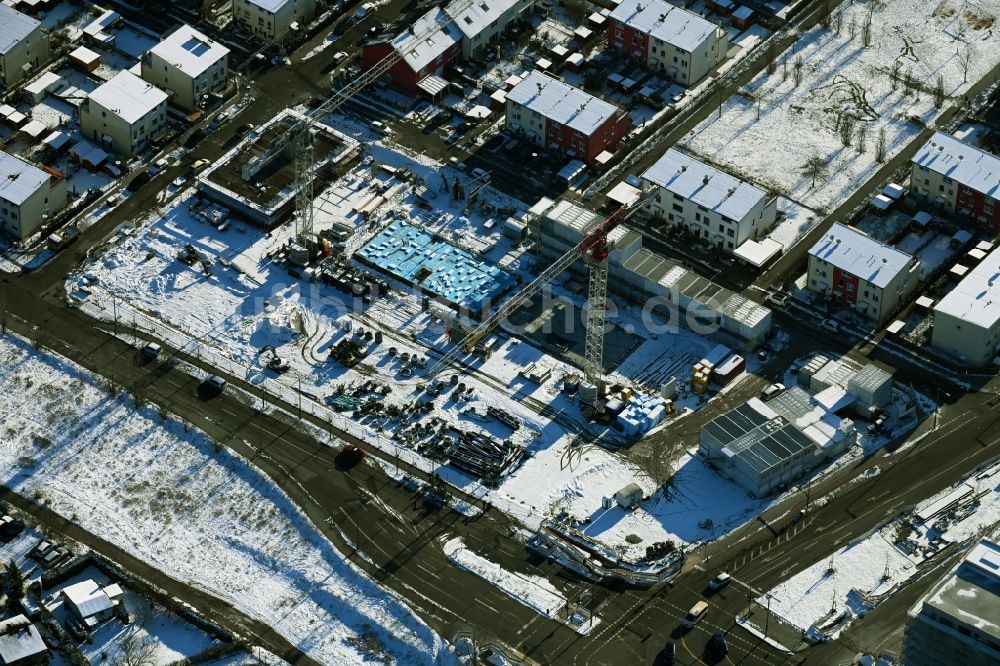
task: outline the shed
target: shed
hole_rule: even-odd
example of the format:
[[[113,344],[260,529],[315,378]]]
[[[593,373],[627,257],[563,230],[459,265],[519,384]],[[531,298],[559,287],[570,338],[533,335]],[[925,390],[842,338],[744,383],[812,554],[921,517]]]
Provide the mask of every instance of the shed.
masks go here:
[[[506,104],[506,92],[502,90],[498,90],[490,94],[491,104],[495,109],[501,109],[505,108]]]
[[[879,194],[874,197],[872,201],[872,207],[878,212],[883,212],[888,210],[894,202],[894,200],[882,194]]]
[[[932,215],[925,211],[920,211],[915,214],[913,218],[913,222],[919,226],[926,227],[933,219]]]
[[[750,266],[757,268],[764,268],[780,255],[784,249],[782,244],[770,238],[766,238],[761,241],[757,241],[750,239],[745,242],[736,249],[733,254],[737,259]]]
[[[964,245],[973,239],[973,233],[963,229],[956,232],[952,237],[951,244],[956,247]]]
[[[567,56],[565,62],[572,70],[577,71],[586,63],[584,56],[580,52],[576,52]]]
[[[607,19],[605,16],[598,12],[594,12],[588,16],[588,23],[595,28],[600,29],[604,27],[606,23]]]
[[[41,141],[43,135],[49,133],[49,128],[44,125],[41,121],[35,120],[31,120],[21,128],[21,132],[22,132],[36,142]]]
[[[56,91],[63,87],[66,83],[63,77],[53,72],[45,72],[40,76],[23,88],[24,92],[28,94],[34,104],[42,102],[48,94]]]
[[[713,11],[722,16],[729,16],[737,6],[733,0],[707,0],[706,6],[709,10]]]
[[[615,493],[614,497],[617,503],[623,508],[629,509],[635,507],[642,501],[643,493],[642,489],[637,483],[630,483]]]
[[[641,197],[641,190],[633,186],[626,182],[622,181],[617,184],[608,192],[607,197],[612,201],[621,206],[625,206],[630,205],[636,201]]]
[[[0,662],[5,666],[26,666],[45,663],[47,658],[48,649],[38,629],[23,615],[16,615],[0,623]]]
[[[754,23],[754,13],[752,9],[746,6],[739,6],[736,10],[732,12],[730,19],[733,26],[743,30],[748,28]]]
[[[552,66],[552,62],[548,59],[544,58],[540,58],[536,63],[536,67],[538,70],[545,71],[549,70]],[[564,57],[563,55],[559,57]]]
[[[916,306],[925,310],[930,310],[933,306],[935,302],[933,298],[924,295],[916,298]]]
[[[883,190],[882,194],[894,200],[898,200],[904,196],[906,192],[904,187],[895,183],[890,183]]]
[[[82,46],[72,51],[68,56],[71,65],[88,73],[95,71],[99,66],[101,61],[100,56],[97,52],[93,51],[86,47]]]
[[[713,369],[711,377],[713,382],[719,386],[723,387],[727,385],[745,370],[745,360],[741,355],[733,354]]]
[[[959,278],[964,277],[969,270],[967,267],[960,264],[956,264],[950,269],[949,273],[954,277]]]
[[[66,148],[67,148],[70,142],[70,136],[65,132],[56,130],[52,132],[42,140],[42,142],[56,152],[60,152]]]
[[[591,38],[594,34],[592,30],[584,26],[579,27],[575,28],[573,33],[575,37],[582,41],[586,41]]]
[[[901,320],[894,320],[886,329],[887,334],[893,335],[897,335],[902,331],[905,326],[905,322]]]

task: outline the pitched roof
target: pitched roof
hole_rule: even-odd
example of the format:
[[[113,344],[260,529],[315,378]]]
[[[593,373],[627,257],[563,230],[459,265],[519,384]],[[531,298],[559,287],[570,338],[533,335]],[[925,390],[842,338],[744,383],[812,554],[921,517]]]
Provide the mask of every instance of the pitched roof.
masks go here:
[[[440,7],[433,9],[419,18],[410,29],[405,30],[392,40],[392,46],[414,72],[418,72],[443,54],[448,48],[461,41],[462,35],[454,23]],[[415,36],[427,34],[431,30],[435,31],[418,40]]]
[[[6,5],[0,4],[0,54],[4,54],[14,45],[29,35],[38,26],[40,22]]]
[[[740,221],[767,196],[765,191],[675,149],[671,148],[652,166],[643,173],[643,178],[731,220]]]
[[[461,4],[461,0],[449,4],[444,10],[455,22],[458,27],[466,37],[471,39],[475,37],[487,27],[518,4],[518,0],[474,0],[460,11],[455,11],[456,6]]]
[[[901,270],[905,270],[912,260],[913,256],[878,241],[857,230],[838,223],[833,225],[829,231],[809,250],[809,254],[825,261],[841,270],[868,282],[878,288],[885,288]]]
[[[37,628],[23,615],[17,615],[1,622],[0,623],[0,663],[10,664],[44,652],[48,649]]]
[[[937,132],[918,151],[912,159],[913,163],[950,178],[976,191],[1000,200],[1000,158],[969,145],[947,134]]]
[[[717,31],[718,27],[709,21],[685,9],[672,5],[664,0],[623,0],[611,14],[611,18],[662,41],[688,52],[692,52]]]
[[[954,289],[942,298],[934,308],[935,313],[943,313],[984,328],[992,328],[1000,319],[1000,249],[993,251],[965,276]]]
[[[18,158],[0,150],[0,198],[18,206],[22,204],[28,197],[49,181],[49,175],[40,169]]]
[[[120,72],[111,79],[98,87],[88,95],[90,99],[107,109],[114,112],[129,124],[134,123],[161,104],[165,103],[168,97],[166,93],[127,70]]]
[[[90,579],[65,587],[62,592],[70,603],[75,606],[81,617],[87,618],[113,607],[113,602],[104,591],[94,580]]]
[[[583,134],[589,136],[608,120],[621,112],[620,108],[539,71],[535,70],[507,93],[507,100],[524,106],[553,121],[566,125]]]
[[[246,0],[251,4],[261,9],[274,14],[284,6],[290,0]]]
[[[187,24],[181,26],[167,37],[154,46],[150,51],[176,67],[190,77],[196,77],[220,60],[226,57],[230,50],[219,42],[212,40],[202,33]]]

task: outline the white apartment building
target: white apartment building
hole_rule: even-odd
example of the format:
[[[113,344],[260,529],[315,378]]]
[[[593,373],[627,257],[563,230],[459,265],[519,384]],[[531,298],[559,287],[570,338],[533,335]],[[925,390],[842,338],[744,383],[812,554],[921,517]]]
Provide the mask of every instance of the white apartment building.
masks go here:
[[[882,324],[892,315],[903,301],[919,284],[919,262],[914,256],[882,243],[855,229],[841,224],[835,224],[809,251],[807,288],[825,295]]]
[[[671,226],[681,226],[715,246],[731,252],[748,240],[758,240],[774,227],[776,220],[776,199],[768,196],[765,191],[675,149],[671,148],[652,166],[643,173],[643,179],[659,188],[655,198],[647,206],[653,215]]]
[[[189,25],[183,25],[143,55],[141,62],[141,75],[144,80],[166,91],[170,96],[171,103],[184,110],[192,111],[202,106],[208,94],[217,90],[226,84],[228,73],[228,61],[229,49],[218,42],[212,40]]]
[[[725,29],[696,14],[662,0],[623,0],[608,17],[608,45],[612,48],[685,86],[693,86],[725,59],[728,51],[728,37]]]
[[[131,157],[144,150],[150,141],[163,133],[166,129],[167,93],[128,71],[122,71],[90,93],[80,106],[81,132],[85,138],[126,157]]]
[[[993,251],[965,276],[958,285],[934,306],[934,319],[931,344],[936,349],[965,365],[980,367],[990,364],[997,355],[1000,344],[1000,249]]]
[[[294,23],[300,28],[304,28],[313,19],[316,9],[316,0],[233,0],[233,16],[237,25],[254,35],[266,39],[284,39]]]
[[[463,35],[462,46],[462,56],[466,59],[484,56],[484,49],[488,44],[496,42],[512,22],[534,6],[534,0],[476,0],[460,11],[455,11],[455,6],[463,3],[454,2],[444,7],[444,11],[454,22]]]
[[[57,177],[0,150],[0,229],[5,234],[17,240],[22,240],[32,235],[52,216],[65,207],[67,188],[65,179]]]
[[[983,539],[973,547],[962,561],[939,582],[909,611],[903,639],[901,662],[907,666],[966,666],[1000,663],[1000,545]]]
[[[49,58],[49,36],[43,30],[40,22],[4,4],[0,4],[0,84],[10,87],[25,79]]]

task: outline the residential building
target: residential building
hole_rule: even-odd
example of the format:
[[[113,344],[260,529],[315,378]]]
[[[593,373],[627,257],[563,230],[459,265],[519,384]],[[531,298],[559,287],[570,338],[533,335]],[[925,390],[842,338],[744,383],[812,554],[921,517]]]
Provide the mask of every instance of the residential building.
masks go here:
[[[663,0],[624,0],[611,12],[608,23],[608,45],[655,72],[668,76],[678,83],[687,86],[694,86],[727,56],[728,38],[725,29],[698,15]]]
[[[534,6],[534,0],[476,0],[469,5],[458,0],[445,5],[445,11],[462,33],[462,54],[465,59],[485,57],[487,46],[498,42],[502,34],[516,21]]]
[[[642,235],[625,225],[620,225],[608,236],[613,246],[609,258],[609,291],[619,298],[643,308],[648,308],[651,324],[665,331],[683,328],[696,329],[699,334],[721,335],[739,345],[751,347],[761,343],[770,331],[772,316],[770,309],[727,289],[686,269],[678,263],[642,246]],[[602,221],[604,217],[567,200],[555,201],[544,197],[529,209],[528,224],[542,262],[556,259],[579,244],[586,233]],[[579,262],[568,270],[586,280],[586,267]]]
[[[895,312],[909,294],[917,287],[919,280],[919,261],[913,256],[874,239],[856,229],[836,223],[809,251],[807,287],[882,324]]]
[[[0,84],[9,88],[25,79],[49,59],[49,36],[43,29],[40,22],[4,4],[0,4]]]
[[[767,403],[754,398],[704,425],[700,430],[699,452],[721,475],[740,484],[754,497],[763,497],[784,486],[824,462],[846,451],[858,439],[853,420],[840,418],[831,410],[840,407],[835,403],[830,405],[819,396],[811,396],[800,387],[792,387]]]
[[[66,206],[67,187],[65,179],[56,172],[43,170],[0,150],[0,229],[7,235],[17,240],[24,240],[40,229],[48,219]]]
[[[936,132],[932,137],[912,158],[911,183],[911,193],[959,216],[1000,233],[1000,158],[972,146],[941,132]]]
[[[316,9],[316,0],[233,0],[233,19],[239,27],[258,37],[268,40],[284,40],[293,28],[293,24],[302,29],[313,19]]]
[[[22,614],[0,622],[0,666],[29,666],[48,663],[48,649],[37,627]]]
[[[960,282],[934,306],[932,337],[931,341],[932,347],[964,365],[980,367],[993,363],[1000,350],[1000,248],[985,257],[979,264],[966,274]]]
[[[907,666],[959,666],[1000,663],[1000,545],[987,540],[981,540],[971,548],[967,555],[916,603],[908,613],[903,639],[901,663]]]
[[[535,69],[508,92],[506,100],[506,128],[521,132],[541,147],[559,151],[590,165],[602,151],[612,151],[629,131],[630,123],[628,114],[618,107]]]
[[[461,54],[462,33],[441,8],[435,8],[417,20],[413,26],[389,41],[369,43],[363,47],[362,56],[363,65],[366,71],[395,51],[402,57],[389,70],[393,86],[411,94],[418,93],[418,84],[428,76],[442,76],[450,70]]]
[[[102,587],[91,578],[66,587],[60,591],[66,602],[67,607],[72,614],[87,627],[92,627],[113,617],[117,607],[123,596],[123,592],[119,585],[113,584]]]
[[[119,73],[90,93],[79,108],[82,136],[127,157],[132,157],[145,149],[150,141],[161,135],[166,129],[167,93],[127,70]]]
[[[760,188],[730,175],[675,149],[671,148],[652,166],[643,173],[643,179],[659,188],[654,199],[647,206],[654,216],[670,226],[682,227],[715,246],[732,252],[748,240],[756,241],[764,237],[774,226],[777,214],[776,199]]]
[[[227,83],[229,48],[211,39],[185,23],[143,55],[141,62],[141,78],[166,91],[170,96],[171,103],[184,110],[191,111],[203,106],[209,94],[222,88]]]

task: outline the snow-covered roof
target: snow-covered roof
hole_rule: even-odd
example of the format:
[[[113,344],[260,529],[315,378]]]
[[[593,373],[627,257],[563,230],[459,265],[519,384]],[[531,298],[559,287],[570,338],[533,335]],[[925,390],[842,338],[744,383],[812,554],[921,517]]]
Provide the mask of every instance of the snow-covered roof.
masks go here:
[[[168,97],[166,93],[132,73],[127,71],[122,71],[90,93],[88,97],[93,101],[116,114],[128,123],[134,123],[159,106],[166,103]]]
[[[979,633],[1000,641],[1000,615],[996,612],[1000,605],[1000,545],[984,539],[974,546],[956,568],[929,592],[923,603],[932,607],[938,612],[956,620],[962,625],[975,627]]]
[[[928,142],[921,147],[912,159],[913,163],[950,178],[978,192],[1000,200],[1000,158],[976,148],[942,132],[936,132]]]
[[[752,239],[748,239],[734,251],[734,256],[742,260],[755,267],[761,267],[775,256],[783,251],[782,244],[770,238],[764,238],[759,242]]]
[[[991,328],[1000,322],[1000,249],[993,251],[963,278],[959,284],[940,300],[934,308],[935,313],[943,313],[984,328]]]
[[[40,169],[23,161],[18,158],[0,150],[0,198],[14,205],[20,205],[49,180],[49,175]]]
[[[44,652],[48,649],[37,628],[23,615],[17,615],[1,622],[0,623],[0,662],[7,664],[19,662]]]
[[[230,50],[220,43],[211,39],[189,25],[184,24],[167,37],[153,47],[150,51],[172,65],[185,74],[193,78],[198,76],[210,67],[227,56]]]
[[[4,4],[0,4],[0,54],[5,54],[12,47],[26,37],[39,26],[40,22]]]
[[[75,607],[81,618],[88,618],[113,607],[113,602],[101,587],[94,580],[90,579],[68,586],[61,591],[71,605]]]
[[[392,45],[412,70],[418,72],[443,54],[448,48],[461,41],[462,34],[439,6],[418,18],[411,29],[404,30],[392,41]],[[437,30],[418,40],[415,36],[427,33],[436,27]]]
[[[73,50],[69,55],[69,57],[88,64],[92,63],[95,61],[100,60],[100,54],[84,46],[80,46]]]
[[[508,92],[507,100],[521,105],[538,113],[551,120],[569,127],[587,136],[591,135],[609,119],[621,112],[619,108],[557,79],[535,70]]]
[[[611,14],[611,18],[662,41],[688,52],[694,51],[718,29],[716,25],[698,15],[679,7],[672,5],[664,0],[623,0]]]
[[[675,149],[671,148],[652,166],[643,173],[643,178],[669,191],[732,220],[739,221],[745,218],[767,195],[765,191]]]
[[[289,2],[289,0],[247,0],[247,2],[265,11],[272,13],[277,13],[283,6]]]
[[[913,261],[913,256],[878,241],[857,230],[838,223],[832,226],[830,230],[809,250],[809,254],[830,264],[879,288],[884,288]]]
[[[452,19],[465,36],[470,39],[474,38],[487,27],[496,21],[508,11],[517,6],[519,0],[475,0],[460,11],[456,11],[456,6],[463,4],[461,0],[457,0],[445,7],[445,11]]]

